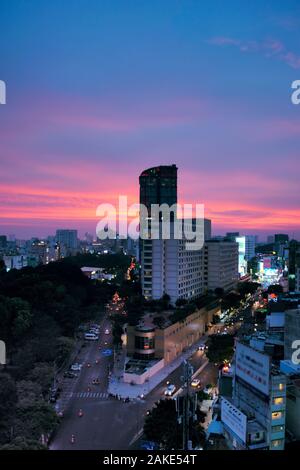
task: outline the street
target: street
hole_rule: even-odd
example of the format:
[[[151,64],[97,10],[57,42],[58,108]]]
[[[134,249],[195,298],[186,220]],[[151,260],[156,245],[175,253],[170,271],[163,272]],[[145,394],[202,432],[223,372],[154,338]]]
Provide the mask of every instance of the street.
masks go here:
[[[142,434],[144,419],[147,413],[164,395],[164,391],[168,382],[175,385],[177,391],[181,388],[182,364],[142,399],[136,399],[127,403],[112,397],[108,394],[108,379],[109,371],[113,365],[113,350],[111,326],[107,312],[100,326],[99,340],[88,342],[81,351],[77,361],[83,364],[82,369],[77,379],[64,379],[63,390],[58,406],[65,411],[61,424],[50,445],[51,450],[87,449],[92,450],[106,449],[123,450],[131,448]],[[195,378],[200,379],[202,389],[208,384],[216,385],[218,372],[214,364],[208,363],[199,373],[195,372],[207,362],[204,351],[197,350],[189,359],[195,373]],[[252,319],[252,315],[250,306],[245,306],[240,312],[236,312],[228,317],[227,326],[224,322],[214,326],[213,333],[226,331],[232,333],[242,327],[247,328]],[[94,378],[99,378],[101,384],[97,385],[91,384]],[[79,409],[83,411],[83,416],[78,416]],[[109,334],[105,334],[105,329],[109,329]],[[204,343],[207,338],[206,334],[203,338]],[[74,434],[74,443],[70,441]],[[110,311],[116,306],[112,304]],[[239,321],[241,316],[244,321]]]
[[[104,319],[100,330],[99,341],[90,343],[84,348],[79,360],[83,365],[82,369],[77,380],[73,384],[73,379],[66,379],[68,386],[63,392],[61,401],[67,405],[61,424],[50,445],[51,450],[89,449],[93,450],[104,449],[127,449],[141,433],[146,412],[159,400],[164,397],[164,392],[167,381],[174,384],[178,390],[181,386],[182,366],[179,367],[169,375],[167,379],[161,383],[148,394],[144,400],[138,399],[128,403],[109,397],[107,392],[108,378],[108,368],[112,363],[112,356],[106,357],[102,355],[101,351],[112,348],[112,334],[104,335],[105,328],[111,328],[108,320]],[[217,369],[210,363],[199,375],[203,386],[209,383],[216,383]],[[196,371],[205,361],[202,351],[198,351],[191,357],[191,363]],[[100,385],[92,385],[92,380],[95,376],[100,378]],[[83,417],[78,416],[78,410],[83,410]],[[74,435],[75,441],[71,443],[71,435]],[[99,364],[94,363],[99,357]],[[87,367],[88,363],[92,367]]]

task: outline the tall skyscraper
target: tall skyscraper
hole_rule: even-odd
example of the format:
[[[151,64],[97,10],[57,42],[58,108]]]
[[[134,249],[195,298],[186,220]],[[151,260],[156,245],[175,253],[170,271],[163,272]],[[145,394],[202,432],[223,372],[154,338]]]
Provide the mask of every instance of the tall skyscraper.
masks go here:
[[[143,296],[148,299],[159,299],[165,294],[169,295],[173,304],[179,298],[189,299],[194,298],[202,294],[204,289],[203,268],[203,250],[192,250],[186,249],[185,239],[175,239],[174,234],[174,222],[177,214],[170,214],[170,239],[163,239],[160,232],[158,239],[140,239],[140,244],[141,279]],[[156,204],[160,205],[165,204],[169,207],[177,203],[177,169],[176,165],[153,167],[143,171],[139,178],[140,186],[140,203],[145,205],[148,210],[148,217],[141,215],[140,219],[141,233],[149,232],[154,223],[161,229],[162,221],[161,213],[157,220],[150,218],[151,205]],[[203,238],[211,238],[211,224],[209,220],[203,220]],[[191,220],[186,225],[192,231],[196,220]]]
[[[247,272],[247,261],[251,260],[255,255],[256,237],[255,235],[245,235],[241,236],[235,237],[235,241],[238,243],[239,247],[239,272],[240,276],[244,276]]]
[[[60,246],[60,247],[65,249],[66,250],[66,254],[76,251],[78,247],[78,241],[77,230],[64,229],[60,229],[56,231],[56,241]]]
[[[238,245],[236,242],[224,239],[223,240],[213,239],[205,241],[204,258],[204,284],[206,289],[210,290],[214,290],[217,288],[222,288],[226,292],[235,289],[239,278],[238,267]]]
[[[248,261],[255,257],[256,238],[256,236],[254,235],[246,235],[245,238],[246,243],[245,246],[245,257],[246,261]]]
[[[275,243],[287,243],[289,241],[289,237],[288,234],[276,234],[275,233],[274,238]]]
[[[177,168],[175,164],[167,166],[160,166],[151,168],[143,171],[139,177],[140,189],[140,203],[146,206],[150,210],[152,204],[167,204],[170,206],[177,203]]]

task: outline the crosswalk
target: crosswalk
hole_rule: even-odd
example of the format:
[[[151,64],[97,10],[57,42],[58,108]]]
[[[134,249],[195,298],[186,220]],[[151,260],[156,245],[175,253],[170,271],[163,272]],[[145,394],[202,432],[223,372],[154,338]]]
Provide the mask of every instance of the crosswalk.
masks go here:
[[[69,396],[71,398],[82,398],[89,399],[87,398],[98,399],[107,399],[109,395],[105,392],[71,392]]]

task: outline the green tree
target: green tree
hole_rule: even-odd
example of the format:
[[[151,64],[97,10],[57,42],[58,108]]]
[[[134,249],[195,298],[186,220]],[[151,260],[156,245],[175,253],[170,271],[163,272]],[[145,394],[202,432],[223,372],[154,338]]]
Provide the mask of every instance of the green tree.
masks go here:
[[[234,341],[234,337],[231,335],[210,335],[207,343],[208,349],[206,355],[210,362],[220,364],[227,360],[231,360],[233,353]]]
[[[8,451],[15,450],[46,450],[46,446],[32,439],[27,439],[23,437],[19,436],[15,438],[10,442],[1,446],[0,445],[0,450],[4,450]]]
[[[40,441],[42,435],[47,436],[58,426],[59,420],[52,406],[42,400],[37,402],[35,401],[30,404],[23,406],[25,405],[18,404],[16,411],[16,418],[14,426],[14,436],[23,436],[27,439],[33,439]]]
[[[42,395],[42,387],[37,383],[30,380],[21,380],[16,383],[18,399],[18,404],[22,406],[27,406],[31,404],[36,401],[40,400]]]
[[[175,405],[175,400],[162,400],[157,402],[155,407],[150,412],[148,416],[146,417],[144,425],[144,432],[147,438],[152,441],[157,442],[165,449],[178,448],[177,435],[177,417]]]
[[[28,379],[40,385],[43,395],[46,397],[53,382],[54,372],[54,366],[47,363],[37,363],[33,369],[28,375]]]
[[[57,338],[56,342],[55,355],[55,363],[58,368],[60,368],[67,360],[69,358],[72,351],[74,349],[75,343],[74,339],[62,336],[58,338]]]
[[[0,419],[6,418],[8,414],[10,414],[14,407],[17,401],[17,391],[15,382],[9,374],[5,373],[0,373]]]

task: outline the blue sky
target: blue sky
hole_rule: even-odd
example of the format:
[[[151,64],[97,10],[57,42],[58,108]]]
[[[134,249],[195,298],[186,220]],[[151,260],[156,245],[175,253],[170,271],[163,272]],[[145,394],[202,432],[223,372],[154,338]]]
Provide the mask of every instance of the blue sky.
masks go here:
[[[7,83],[7,104],[0,107],[0,204],[1,210],[0,231],[22,235],[45,235],[62,226],[78,227],[82,231],[94,231],[96,223],[95,209],[100,202],[113,202],[119,194],[127,194],[132,202],[138,198],[138,175],[144,168],[159,164],[177,163],[179,169],[180,201],[205,203],[207,217],[212,217],[215,234],[234,229],[247,233],[265,234],[284,230],[295,236],[300,235],[299,207],[300,195],[298,184],[300,137],[300,106],[291,105],[291,82],[300,78],[300,1],[155,1],[67,1],[0,0],[0,78]]]

